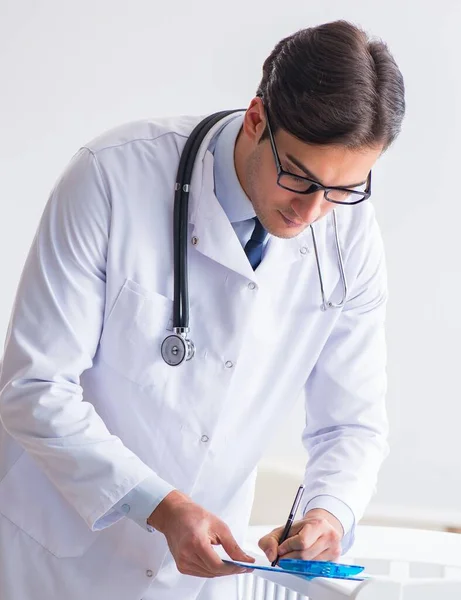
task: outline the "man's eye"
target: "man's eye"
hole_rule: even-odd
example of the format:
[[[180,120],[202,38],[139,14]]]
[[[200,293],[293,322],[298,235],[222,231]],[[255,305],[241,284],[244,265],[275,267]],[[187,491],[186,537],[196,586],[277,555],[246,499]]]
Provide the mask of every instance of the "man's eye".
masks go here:
[[[293,173],[293,169],[287,169],[286,171],[292,180],[299,182],[301,182],[305,181],[305,179],[302,175],[298,175]]]

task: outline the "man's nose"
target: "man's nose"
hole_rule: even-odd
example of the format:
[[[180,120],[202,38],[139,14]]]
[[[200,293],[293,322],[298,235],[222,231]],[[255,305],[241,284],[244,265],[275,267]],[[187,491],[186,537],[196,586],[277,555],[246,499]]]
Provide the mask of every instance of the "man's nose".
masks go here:
[[[323,207],[326,201],[324,197],[324,191],[319,189],[318,191],[308,195],[298,196],[292,203],[292,208],[300,220],[308,224],[312,223],[321,216]]]

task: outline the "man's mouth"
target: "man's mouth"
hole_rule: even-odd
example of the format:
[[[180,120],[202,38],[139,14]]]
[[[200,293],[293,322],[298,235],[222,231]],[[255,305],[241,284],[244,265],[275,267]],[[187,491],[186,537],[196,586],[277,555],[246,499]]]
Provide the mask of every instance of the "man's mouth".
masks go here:
[[[286,216],[280,211],[279,211],[286,224],[291,227],[301,227],[303,224],[303,222],[299,222],[291,219]]]

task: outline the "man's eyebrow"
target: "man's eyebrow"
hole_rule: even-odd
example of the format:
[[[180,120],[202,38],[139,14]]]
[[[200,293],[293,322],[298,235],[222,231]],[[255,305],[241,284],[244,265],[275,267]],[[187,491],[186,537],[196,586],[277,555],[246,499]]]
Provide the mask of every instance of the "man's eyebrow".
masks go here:
[[[304,172],[306,176],[312,179],[317,182],[321,183],[321,181],[306,167],[295,158],[291,154],[287,153],[286,156],[290,161],[302,171]],[[357,183],[339,186],[334,186],[337,187],[352,188],[357,187],[366,183],[366,180],[361,182]]]

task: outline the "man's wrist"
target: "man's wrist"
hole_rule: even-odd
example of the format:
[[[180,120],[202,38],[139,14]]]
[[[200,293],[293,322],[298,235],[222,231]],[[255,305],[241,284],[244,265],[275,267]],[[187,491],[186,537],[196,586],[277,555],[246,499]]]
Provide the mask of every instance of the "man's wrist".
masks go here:
[[[344,530],[342,524],[333,514],[326,510],[321,508],[315,508],[308,510],[305,514],[305,518],[323,518],[327,520],[336,530],[342,539],[344,535]]]
[[[157,530],[163,533],[169,520],[177,507],[188,502],[191,502],[190,498],[178,490],[173,490],[168,493],[151,514],[147,520],[147,524]]]
[[[355,517],[353,512],[349,505],[342,500],[332,495],[325,494],[323,495],[318,495],[311,499],[303,509],[304,516],[309,511],[315,509],[322,509],[332,515],[341,523],[344,533],[343,539],[348,537],[355,523]]]

